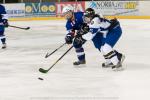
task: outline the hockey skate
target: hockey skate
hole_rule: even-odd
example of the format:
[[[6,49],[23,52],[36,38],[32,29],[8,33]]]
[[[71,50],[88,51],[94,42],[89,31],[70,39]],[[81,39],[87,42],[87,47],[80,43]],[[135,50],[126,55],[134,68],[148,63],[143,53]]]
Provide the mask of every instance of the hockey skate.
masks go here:
[[[121,54],[119,54],[118,57],[118,59],[121,63],[122,64],[125,59],[125,55]]]
[[[2,45],[2,49],[6,49],[7,45],[6,47],[6,43],[5,43],[3,44]]]
[[[102,67],[104,68],[108,68],[113,66],[113,63],[112,63],[104,62],[106,63],[102,63]]]
[[[112,67],[113,71],[119,71],[123,70],[123,68],[121,62],[118,62],[118,64],[113,66]]]
[[[113,66],[112,65],[112,69],[115,71],[118,71],[123,70],[122,64],[125,58],[125,55],[121,54],[121,57],[117,59],[119,59],[119,60],[118,64]]]
[[[72,64],[74,65],[79,65],[86,64],[86,61],[84,60],[80,60],[82,61],[77,61]]]
[[[122,64],[125,58],[125,55],[124,55],[120,53],[118,53],[117,56],[120,63]],[[102,63],[102,67],[105,68],[113,67],[114,66],[113,63],[112,63],[104,62],[106,63]]]

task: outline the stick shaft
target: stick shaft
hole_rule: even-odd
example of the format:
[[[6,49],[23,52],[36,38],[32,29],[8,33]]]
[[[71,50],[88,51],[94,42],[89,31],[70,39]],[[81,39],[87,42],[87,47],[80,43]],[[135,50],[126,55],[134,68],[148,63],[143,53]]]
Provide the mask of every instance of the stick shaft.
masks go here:
[[[24,29],[25,30],[29,29],[29,27],[24,28],[22,27],[10,25],[8,26],[11,27],[20,29]]]
[[[59,61],[73,48],[73,46],[71,46],[59,59],[51,66],[50,67],[50,68],[45,71],[47,72],[53,68],[57,63]]]
[[[64,43],[52,52],[51,53],[47,53],[45,56],[45,58],[47,58],[57,51],[58,50],[63,47],[66,43]]]

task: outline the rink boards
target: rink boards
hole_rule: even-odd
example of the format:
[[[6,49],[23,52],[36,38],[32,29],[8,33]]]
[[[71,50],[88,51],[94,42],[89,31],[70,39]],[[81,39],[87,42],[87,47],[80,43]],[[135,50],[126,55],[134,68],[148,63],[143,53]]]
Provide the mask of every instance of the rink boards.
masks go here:
[[[73,7],[75,12],[80,11],[84,12],[86,8],[90,7],[94,9],[95,9],[96,13],[99,13],[109,18],[115,17],[123,19],[150,19],[149,8],[150,10],[150,1],[92,1],[94,2],[86,1],[88,2],[83,1],[81,2],[62,2],[58,3],[54,2],[34,3],[28,3],[10,4],[5,4],[7,11],[7,12],[9,15],[9,19],[12,20],[48,20],[59,19],[63,19],[62,16],[62,11],[63,7],[68,5]]]

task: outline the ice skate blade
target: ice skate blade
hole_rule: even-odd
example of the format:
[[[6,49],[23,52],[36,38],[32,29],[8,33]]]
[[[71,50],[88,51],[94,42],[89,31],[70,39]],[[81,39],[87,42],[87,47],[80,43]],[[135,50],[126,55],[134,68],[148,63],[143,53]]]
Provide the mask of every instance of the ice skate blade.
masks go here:
[[[111,70],[116,71],[121,71],[126,70],[122,67],[118,67],[120,68],[114,68]]]
[[[82,68],[86,67],[86,64],[82,64],[78,65],[72,65],[76,68]]]

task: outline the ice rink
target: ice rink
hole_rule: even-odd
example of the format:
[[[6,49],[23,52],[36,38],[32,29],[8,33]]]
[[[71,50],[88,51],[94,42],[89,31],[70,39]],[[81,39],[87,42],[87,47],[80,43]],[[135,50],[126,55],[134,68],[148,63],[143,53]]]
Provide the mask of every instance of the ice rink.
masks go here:
[[[95,49],[91,41],[87,42],[84,46],[86,55],[87,64],[84,66],[77,67],[72,64],[75,60],[77,60],[74,48],[61,60],[46,74],[42,74],[37,70],[41,67],[47,69],[71,46],[68,45],[65,46],[57,52],[48,58],[43,58],[47,52],[51,52],[64,43],[64,37],[66,33],[64,26],[65,26],[65,21],[61,20],[53,21],[55,20],[45,21],[11,21],[9,24],[24,27],[31,26],[31,30],[23,30],[12,28],[6,28],[7,44],[8,48],[5,50],[0,49],[0,100],[150,100],[150,35],[150,20],[133,20],[121,19],[120,21],[123,29],[123,33],[120,39],[115,48],[126,55],[126,58],[123,65],[125,69],[121,71],[116,72],[109,68],[107,69],[102,68],[101,65],[104,60],[102,55],[99,51]],[[38,80],[38,77],[44,78],[44,80]]]

